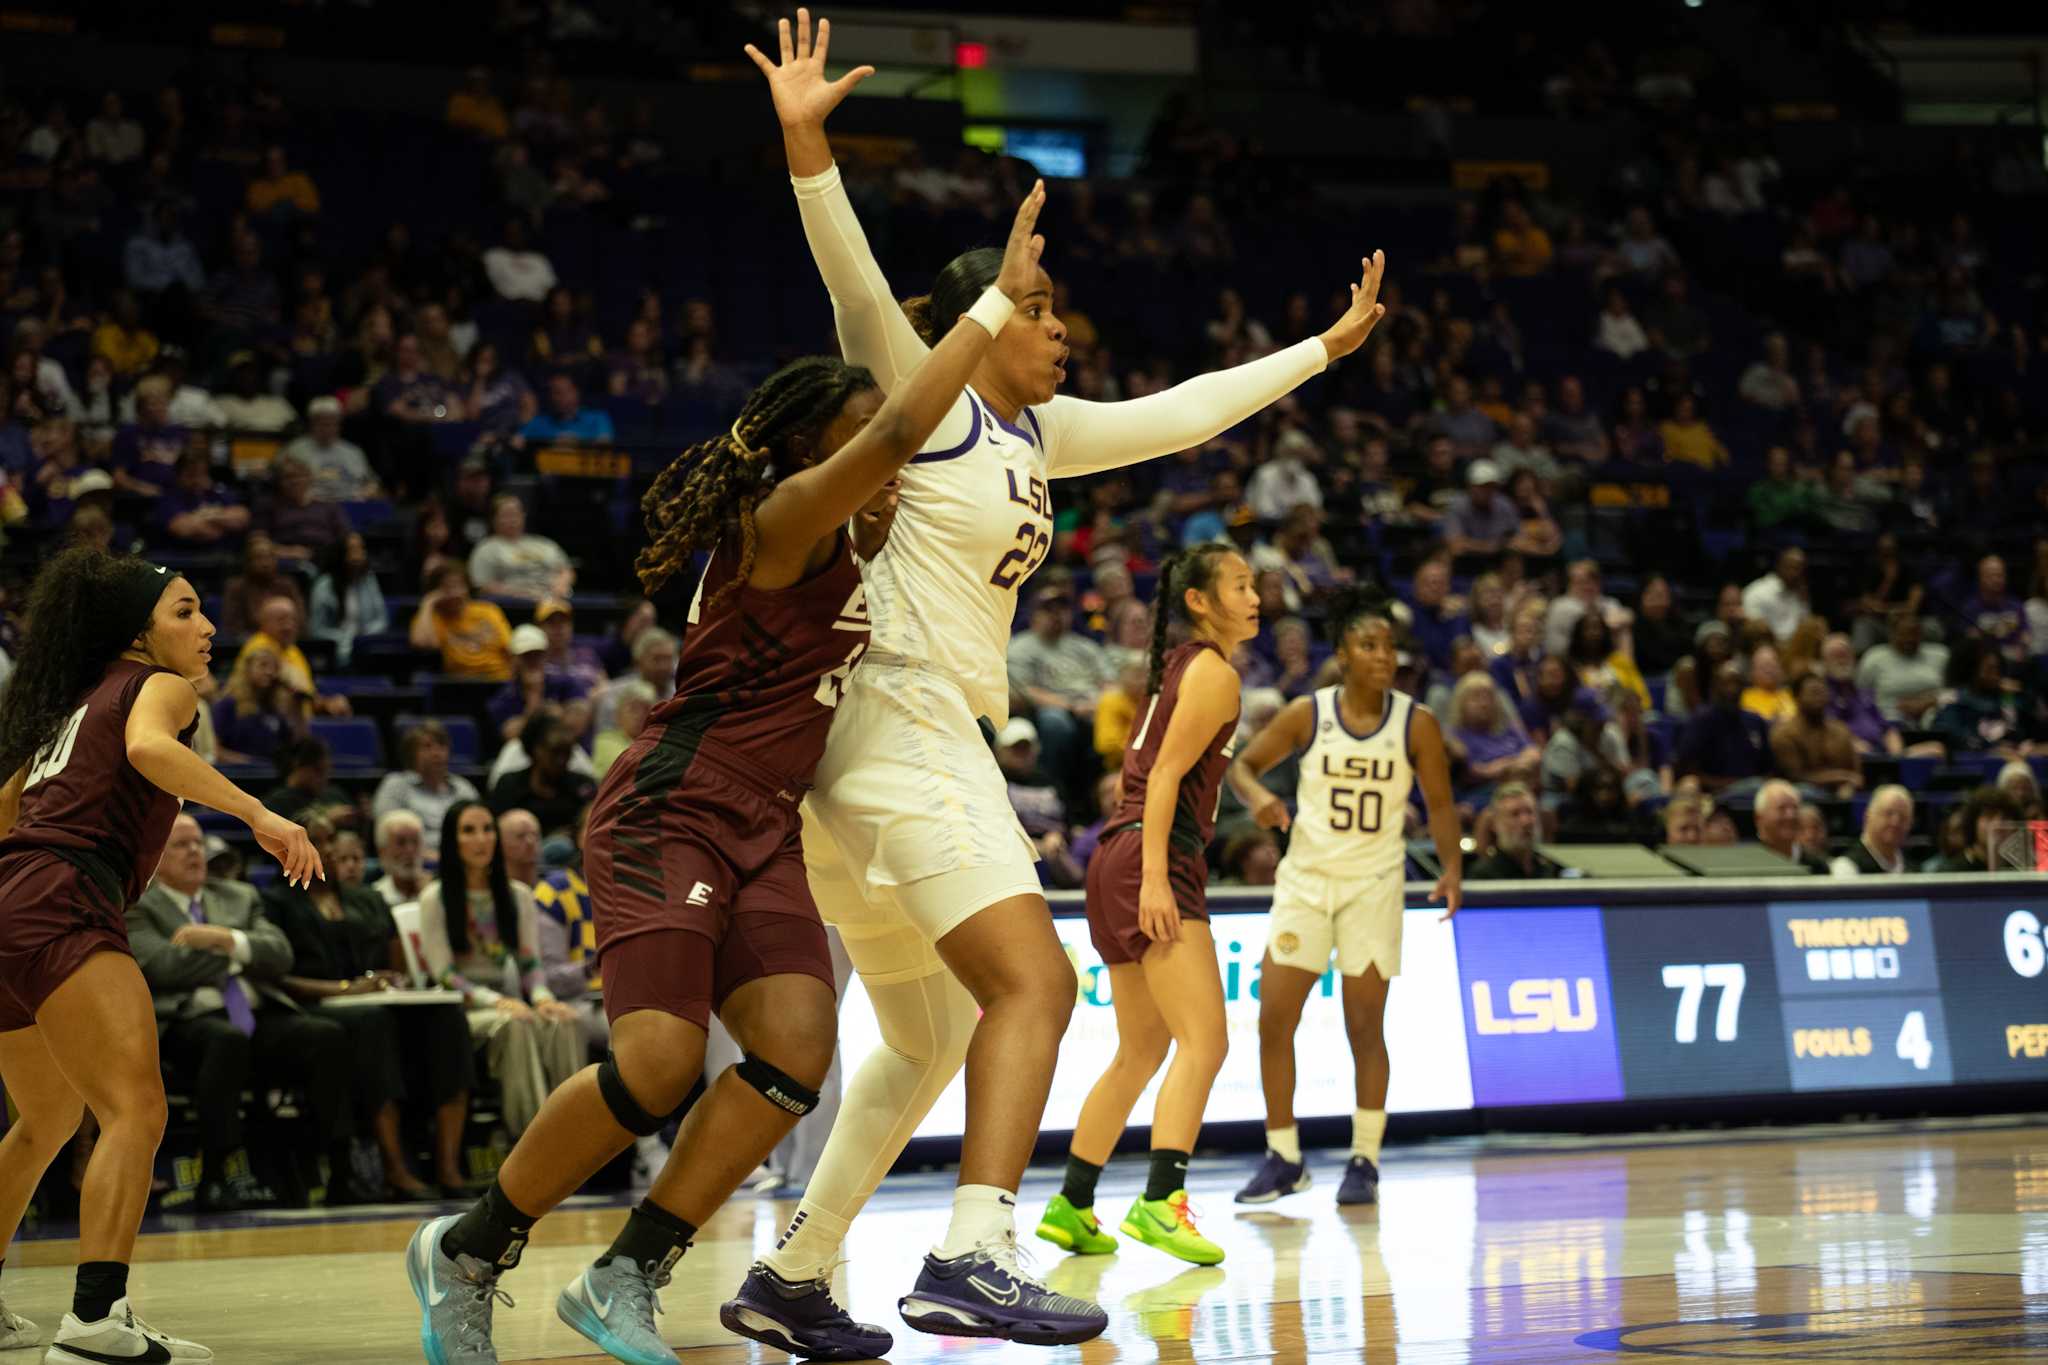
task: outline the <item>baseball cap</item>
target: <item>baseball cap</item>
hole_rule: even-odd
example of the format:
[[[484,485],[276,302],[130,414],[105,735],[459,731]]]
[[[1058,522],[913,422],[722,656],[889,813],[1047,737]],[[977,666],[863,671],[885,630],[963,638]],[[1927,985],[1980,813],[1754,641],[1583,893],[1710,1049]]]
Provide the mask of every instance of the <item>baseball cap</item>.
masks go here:
[[[96,492],[111,492],[115,486],[111,475],[102,470],[89,469],[72,479],[68,495],[74,500]]]
[[[1231,506],[1225,514],[1224,519],[1228,527],[1241,527],[1253,524],[1257,520],[1255,512],[1248,502],[1240,502]]]
[[[1731,635],[1730,629],[1726,623],[1716,619],[1710,619],[1701,623],[1695,631],[1694,640],[1695,646],[1702,645],[1709,638],[1717,634],[1725,638]]]
[[[341,416],[342,406],[338,399],[330,395],[322,395],[311,400],[307,406],[308,417],[331,416]]]
[[[573,614],[573,609],[569,602],[559,599],[545,599],[536,606],[533,616],[533,622],[538,626],[559,615],[564,616]]]
[[[204,860],[209,864],[222,857],[232,855],[233,849],[221,836],[212,834],[205,836],[203,844]]]
[[[1038,732],[1032,721],[1020,716],[1014,716],[1007,721],[998,735],[998,745],[1005,749],[1021,743],[1037,744],[1038,740]]]
[[[523,624],[512,631],[509,651],[515,656],[537,651],[545,651],[549,645],[548,637],[537,625]]]
[[[1491,460],[1480,459],[1474,461],[1468,469],[1466,480],[1469,487],[1484,484],[1498,484],[1502,481],[1500,467]]]

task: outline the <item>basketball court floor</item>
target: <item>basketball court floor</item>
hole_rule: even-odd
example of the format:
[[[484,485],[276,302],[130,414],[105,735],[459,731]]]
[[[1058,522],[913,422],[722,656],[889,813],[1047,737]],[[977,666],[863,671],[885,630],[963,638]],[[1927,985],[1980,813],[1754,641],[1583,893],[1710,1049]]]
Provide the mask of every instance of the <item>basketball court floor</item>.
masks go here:
[[[893,1362],[1428,1362],[1595,1362],[1629,1356],[1672,1361],[1945,1362],[2048,1361],[2048,1116],[1904,1125],[1835,1126],[1663,1137],[1438,1142],[1390,1150],[1380,1206],[1339,1210],[1333,1202],[1342,1154],[1315,1155],[1316,1188],[1254,1211],[1230,1202],[1249,1158],[1200,1161],[1193,1192],[1202,1227],[1228,1251],[1223,1266],[1195,1270],[1142,1246],[1101,1258],[1064,1258],[1032,1239],[1049,1282],[1109,1306],[1112,1326],[1101,1340],[1058,1351],[919,1335],[903,1327],[894,1306],[947,1217],[949,1177],[892,1177],[854,1230],[839,1292],[855,1313],[898,1333]],[[155,1323],[213,1346],[222,1365],[365,1365],[418,1360],[417,1318],[400,1254],[419,1211],[371,1208],[343,1218],[290,1214],[150,1226],[137,1252],[136,1303]],[[715,1312],[794,1206],[743,1193],[704,1230],[664,1296],[664,1333],[688,1365],[787,1359],[724,1334]],[[603,1361],[553,1316],[554,1294],[609,1239],[621,1216],[617,1201],[583,1201],[541,1224],[522,1264],[503,1284],[518,1306],[498,1308],[498,1346],[505,1361]],[[3,1279],[8,1304],[51,1328],[68,1302],[74,1244],[60,1235],[16,1243]],[[1143,1160],[1124,1159],[1106,1173],[1099,1208],[1114,1219],[1143,1182]],[[1056,1171],[1034,1170],[1019,1205],[1029,1219],[1057,1187]],[[38,1351],[0,1352],[0,1365],[28,1365]]]

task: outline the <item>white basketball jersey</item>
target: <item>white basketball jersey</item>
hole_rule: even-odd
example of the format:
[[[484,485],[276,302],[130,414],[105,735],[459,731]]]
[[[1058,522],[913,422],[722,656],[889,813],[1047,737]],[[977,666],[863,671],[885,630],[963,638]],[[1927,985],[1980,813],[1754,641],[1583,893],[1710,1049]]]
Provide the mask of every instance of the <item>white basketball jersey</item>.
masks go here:
[[[1285,864],[1296,870],[1314,872],[1335,879],[1376,879],[1401,868],[1405,857],[1405,816],[1414,778],[1408,752],[1408,732],[1415,701],[1407,694],[1389,690],[1384,717],[1375,729],[1356,735],[1345,724],[1339,706],[1340,684],[1316,690],[1313,735],[1301,758],[1294,814]]]
[[[964,682],[970,706],[1000,727],[1008,718],[1007,652],[1019,586],[1039,568],[1052,545],[1052,511],[1042,428],[1028,408],[1020,414],[1021,426],[1007,426],[970,388],[940,425],[935,445],[903,468],[899,509],[886,545],[863,569],[872,626],[871,648],[942,666]]]

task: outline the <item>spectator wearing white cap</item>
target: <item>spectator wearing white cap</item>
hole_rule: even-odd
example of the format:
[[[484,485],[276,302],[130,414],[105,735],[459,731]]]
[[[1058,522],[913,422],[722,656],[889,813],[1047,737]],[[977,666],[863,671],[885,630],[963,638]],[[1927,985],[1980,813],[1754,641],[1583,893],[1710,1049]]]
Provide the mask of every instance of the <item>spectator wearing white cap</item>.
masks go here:
[[[1067,809],[1054,778],[1040,764],[1039,731],[1029,718],[1013,715],[996,735],[995,755],[1004,776],[1013,811],[1040,855],[1044,872],[1055,886],[1070,888],[1080,886],[1085,872],[1069,849]]]
[[[1520,517],[1512,503],[1499,494],[1503,471],[1491,459],[1473,461],[1466,473],[1466,491],[1455,496],[1439,525],[1446,547],[1454,555],[1488,555],[1500,552],[1520,530]]]
[[[313,474],[312,494],[315,500],[337,502],[380,498],[382,491],[363,450],[341,436],[342,405],[333,396],[323,395],[307,404],[309,431],[289,444],[282,453],[283,458],[299,460]]]
[[[580,701],[585,694],[572,677],[546,669],[549,642],[547,634],[539,625],[523,624],[512,630],[510,646],[514,675],[488,703],[488,711],[503,740],[518,738],[531,717],[552,702],[561,705]]]

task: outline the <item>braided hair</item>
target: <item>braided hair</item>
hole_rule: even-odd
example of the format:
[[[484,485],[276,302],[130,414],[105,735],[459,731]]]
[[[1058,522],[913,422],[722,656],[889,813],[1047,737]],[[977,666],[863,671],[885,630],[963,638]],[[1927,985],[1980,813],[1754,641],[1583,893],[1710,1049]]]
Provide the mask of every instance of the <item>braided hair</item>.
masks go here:
[[[1393,609],[1392,599],[1377,584],[1361,583],[1341,590],[1330,599],[1325,621],[1327,639],[1332,648],[1341,648],[1350,630],[1363,622],[1376,619],[1386,621],[1399,647],[1401,631]]]
[[[1167,654],[1175,626],[1181,627],[1183,636],[1194,621],[1184,596],[1189,588],[1206,594],[1210,591],[1223,559],[1239,553],[1233,545],[1213,541],[1168,555],[1159,568],[1149,660],[1148,695],[1156,694],[1162,686]]]
[[[734,577],[705,606],[715,606],[747,580],[755,558],[755,509],[773,489],[781,473],[802,467],[816,440],[854,394],[877,386],[870,371],[829,357],[807,357],[771,374],[749,397],[730,431],[686,449],[663,470],[642,500],[641,507],[651,542],[636,559],[636,571],[646,594],[653,595],[697,553],[709,553],[737,534],[740,542],[740,565]]]

